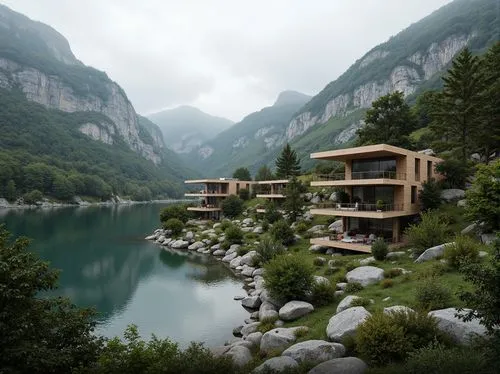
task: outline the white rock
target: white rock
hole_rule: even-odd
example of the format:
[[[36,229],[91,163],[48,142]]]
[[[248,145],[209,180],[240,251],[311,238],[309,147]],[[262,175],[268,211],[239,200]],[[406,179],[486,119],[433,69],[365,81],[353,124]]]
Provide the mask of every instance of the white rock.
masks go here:
[[[315,253],[322,253],[326,251],[327,249],[328,248],[320,245],[312,245],[309,247],[309,251]]]
[[[466,199],[462,199],[458,201],[457,202],[457,207],[466,207],[467,203],[467,200]]]
[[[487,331],[485,327],[479,323],[479,319],[474,319],[468,322],[465,322],[456,316],[458,310],[454,308],[449,308],[445,309],[437,310],[429,312],[429,315],[434,317],[437,320],[438,328],[448,334],[457,342],[461,344],[466,344],[470,342],[471,338],[475,336],[475,335],[484,336]],[[460,313],[464,314],[469,311],[467,309]]]
[[[230,268],[237,268],[239,265],[240,267],[241,257],[242,256],[239,256],[230,261]]]
[[[215,251],[212,254],[215,256],[225,256],[226,251],[222,249],[219,249]]]
[[[265,362],[256,368],[255,368],[253,372],[258,374],[264,372],[273,372],[271,373],[286,371],[290,369],[290,368],[294,368],[298,366],[297,362],[291,358],[286,356],[280,356],[278,357],[274,357],[265,361]]]
[[[182,240],[177,240],[169,244],[171,248],[178,249],[184,249],[188,247],[189,246],[189,242]]]
[[[257,332],[258,327],[260,324],[260,322],[252,322],[246,325],[241,329],[241,333],[243,337],[245,337],[252,333]]]
[[[282,356],[287,356],[292,358],[299,363],[308,362],[313,362],[318,363],[341,357],[345,354],[346,350],[342,344],[336,343],[332,343],[321,340],[310,340],[294,344],[286,349],[282,354]]]
[[[241,301],[242,305],[248,308],[255,309],[259,308],[260,304],[261,306],[261,301],[259,296],[247,296]]]
[[[188,249],[191,250],[197,250],[203,247],[205,247],[205,243],[201,242],[202,241],[197,241],[188,246]]]
[[[263,289],[261,295],[260,293],[260,297],[263,302],[267,301],[273,304],[279,308],[284,305],[284,303],[270,296],[269,292],[265,289]]]
[[[188,231],[185,236],[185,240],[189,241],[194,239],[194,233],[192,231]]]
[[[228,255],[226,251],[226,257],[225,255],[222,259],[222,262],[230,262],[237,257],[237,253],[235,252],[232,253]]]
[[[336,313],[339,313],[351,307],[351,304],[356,300],[361,299],[363,298],[353,295],[349,295],[342,299],[341,301],[338,305],[336,311]]]
[[[325,225],[316,225],[307,230],[307,232],[312,233],[313,233],[324,230],[325,229]]]
[[[372,257],[364,258],[366,259],[359,260],[360,265],[364,266],[369,265],[377,261],[375,259],[372,255]]]
[[[406,306],[400,305],[396,305],[394,306],[386,307],[383,309],[383,313],[388,314],[392,313],[396,313],[403,312],[408,314],[416,312],[414,310]]]
[[[242,222],[243,226],[244,225],[250,226],[253,225],[254,222],[252,218],[245,218]]]
[[[387,259],[396,259],[405,256],[406,253],[403,251],[397,251],[393,252],[389,252],[386,256]]]
[[[264,231],[262,227],[260,226],[256,227],[255,227],[252,232],[258,234],[262,234]]]
[[[291,321],[299,318],[313,311],[314,309],[313,305],[309,303],[302,301],[290,301],[283,306],[279,311],[279,316],[281,320],[287,321]]]
[[[277,307],[273,304],[267,301],[265,301],[260,305],[259,310],[259,320],[261,321],[264,319],[273,318],[278,317]]]
[[[337,233],[342,233],[343,231],[343,223],[341,219],[335,221],[328,226],[328,230]]]
[[[244,264],[241,274],[245,276],[252,276],[252,275],[256,268],[245,265]]]
[[[257,255],[257,252],[253,250],[254,251],[249,251],[249,252],[242,256],[241,263],[241,265],[253,265],[254,261],[254,259]]]
[[[308,329],[305,327],[295,327],[293,328],[277,328],[269,331],[264,334],[261,341],[260,348],[261,352],[268,353],[285,348],[291,344],[296,341],[295,330],[302,328]]]
[[[145,238],[145,240],[154,240],[156,239],[156,235],[152,234],[154,235],[150,235]]]
[[[318,284],[324,284],[329,285],[330,283],[330,282],[326,277],[314,275],[313,278],[315,283]]]
[[[258,347],[260,346],[260,342],[263,335],[261,332],[255,332],[247,335],[244,339],[247,341],[251,342],[253,346]]]
[[[265,271],[264,268],[257,268],[252,275],[254,277],[263,275]]]
[[[219,222],[213,224],[213,229],[215,229],[221,226],[221,223]],[[208,231],[210,231],[209,229]],[[211,232],[213,232],[212,230]]]
[[[364,287],[372,284],[377,283],[384,278],[384,273],[383,269],[377,267],[369,266],[361,266],[350,271],[346,274],[346,278],[349,284],[354,282],[359,283]]]
[[[426,249],[415,261],[415,263],[419,263],[427,261],[441,257],[445,254],[444,253],[446,245],[450,245],[454,243],[445,243],[440,245]]]
[[[259,275],[255,276],[254,275],[255,287],[257,289],[264,289],[265,285],[265,281],[263,277]],[[255,274],[255,271],[254,271],[252,275]]]
[[[466,227],[461,231],[461,234],[465,235],[471,233],[475,232],[477,230],[478,226],[476,223],[472,223]]]
[[[348,284],[344,282],[340,282],[336,284],[336,288],[340,290],[344,290],[347,285]]]
[[[443,189],[440,196],[442,200],[450,201],[464,199],[465,197],[465,191],[461,189]]]
[[[365,362],[358,358],[354,357],[346,357],[344,358],[337,358],[332,360],[326,361],[318,365],[309,371],[308,374],[363,374],[369,369]]]
[[[366,319],[372,315],[363,307],[351,307],[331,317],[327,326],[326,331],[329,340],[337,342],[341,342],[345,337],[354,335],[358,326],[366,320]]]
[[[225,353],[225,355],[230,356],[235,364],[236,365],[240,367],[241,367],[245,365],[252,360],[252,355],[250,350],[246,347],[239,345],[237,346],[233,346],[229,351]]]

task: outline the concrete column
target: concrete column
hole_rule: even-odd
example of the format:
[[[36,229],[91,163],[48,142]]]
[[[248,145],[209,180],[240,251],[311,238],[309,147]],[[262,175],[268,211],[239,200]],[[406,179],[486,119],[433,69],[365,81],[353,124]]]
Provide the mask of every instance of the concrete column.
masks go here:
[[[393,242],[399,242],[400,240],[400,218],[398,217],[396,217],[392,219],[392,236]]]

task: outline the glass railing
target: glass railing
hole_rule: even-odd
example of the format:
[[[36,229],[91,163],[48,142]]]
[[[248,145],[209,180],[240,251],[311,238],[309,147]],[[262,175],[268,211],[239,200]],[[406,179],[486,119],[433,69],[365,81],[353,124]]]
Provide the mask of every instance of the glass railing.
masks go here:
[[[404,211],[404,204],[397,204],[387,203],[382,205],[378,204],[368,203],[339,203],[329,202],[325,203],[316,204],[315,207],[321,209],[330,209],[342,211],[367,211],[376,212],[399,211]]]
[[[367,171],[363,172],[351,172],[351,180],[370,179],[387,179],[406,180],[406,173],[398,173],[394,171]],[[345,173],[337,173],[333,174],[321,174],[315,175],[315,180],[322,181],[327,181],[346,180]]]

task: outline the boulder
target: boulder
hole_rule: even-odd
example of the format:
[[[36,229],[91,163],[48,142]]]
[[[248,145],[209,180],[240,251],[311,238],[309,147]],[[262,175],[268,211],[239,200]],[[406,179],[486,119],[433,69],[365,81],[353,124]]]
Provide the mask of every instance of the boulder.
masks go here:
[[[350,271],[346,274],[346,278],[348,283],[355,283],[353,282],[359,283],[364,287],[372,284],[377,283],[384,278],[384,273],[383,269],[377,267],[369,266],[361,266]]]
[[[337,233],[343,233],[343,223],[341,219],[335,221],[328,226],[328,230]]]
[[[302,218],[306,221],[312,221],[314,217],[310,211],[305,212],[302,216]]]
[[[299,318],[313,311],[314,309],[313,305],[309,303],[302,301],[290,301],[280,308],[279,312],[279,316],[281,320],[287,321],[291,321]]]
[[[314,275],[313,278],[315,283],[318,284],[324,284],[329,285],[330,283],[330,282],[326,277]]]
[[[152,234],[154,235],[150,235],[145,238],[145,240],[154,240],[156,239],[156,235]],[[4,200],[5,199],[0,199],[0,200]]]
[[[309,251],[315,253],[324,253],[327,249],[327,247],[319,245],[312,245],[309,247]]]
[[[236,366],[242,367],[252,360],[252,355],[250,349],[244,346],[239,345],[235,345],[237,346],[234,346],[228,351],[224,354],[231,357]]]
[[[218,346],[209,348],[210,351],[214,357],[219,357],[226,353],[232,347],[228,345],[224,346]]]
[[[485,327],[479,323],[479,319],[474,319],[470,321],[466,322],[457,317],[458,310],[454,308],[448,308],[446,309],[437,310],[429,312],[429,315],[434,317],[437,320],[438,328],[452,337],[457,343],[466,344],[470,342],[471,338],[477,335],[481,336],[485,335],[487,331]],[[464,314],[470,311],[466,309],[462,313]]]
[[[329,340],[337,342],[341,342],[345,337],[354,335],[358,326],[366,320],[366,319],[372,315],[363,307],[351,307],[331,317],[328,324],[326,331]]]
[[[416,312],[412,309],[406,306],[400,305],[397,305],[393,306],[387,307],[383,309],[383,313],[386,314],[403,312],[407,313],[412,313]]]
[[[319,256],[314,259],[314,263],[318,265],[318,266],[322,266],[328,261],[323,257],[319,257]]]
[[[270,372],[274,373],[277,372],[288,371],[288,369],[297,367],[298,363],[290,357],[284,356],[274,357],[265,361],[264,363],[259,366],[255,368],[253,372],[258,374],[263,372],[267,373]]]
[[[361,299],[363,298],[353,295],[347,295],[338,305],[336,311],[336,313],[339,313],[351,307],[351,304],[356,300]]]
[[[258,226],[254,228],[252,232],[258,234],[262,234],[264,231],[262,227],[260,226]]]
[[[342,344],[336,343],[332,343],[321,340],[311,340],[293,344],[282,353],[282,356],[287,356],[292,358],[299,363],[310,362],[318,363],[341,357],[345,354],[346,350]]]
[[[241,300],[242,305],[245,307],[253,309],[258,309],[261,304],[261,301],[259,296],[248,296]]]
[[[306,201],[310,201],[312,199],[313,195],[312,193],[308,192],[304,194],[304,200]]]
[[[321,197],[317,195],[315,196],[313,196],[310,201],[313,204],[319,204],[321,201]]]
[[[241,263],[241,265],[249,265],[249,266],[253,265],[254,261],[254,257],[257,256],[257,252],[253,250],[251,251],[242,256]]]
[[[244,325],[240,332],[241,332],[242,336],[245,337],[252,333],[257,332],[258,327],[260,324],[260,322],[251,322],[245,325]]]
[[[189,242],[188,241],[180,240],[176,240],[169,244],[170,247],[174,249],[184,249],[188,247],[189,246]]]
[[[376,258],[372,257],[374,256],[359,260],[360,265],[364,266],[369,265],[377,261],[375,259]]]
[[[307,230],[307,232],[312,233],[318,232],[323,230],[325,229],[325,225],[316,225]]]
[[[190,241],[194,239],[194,233],[192,231],[188,231],[185,235],[185,239],[186,241]]]
[[[242,256],[239,256],[230,261],[230,268],[234,268],[233,269],[238,267],[239,265],[240,267],[241,257]]]
[[[369,369],[365,362],[358,358],[354,357],[346,357],[344,358],[338,358],[326,361],[316,366],[307,373],[309,374],[363,374]]]
[[[215,251],[212,254],[215,256],[225,256],[226,251],[222,249],[219,249]]]
[[[307,329],[306,327],[294,327],[292,328],[277,328],[269,331],[263,334],[261,341],[260,347],[260,351],[266,353],[270,353],[274,351],[280,350],[285,348],[296,341],[295,331],[300,328]]]
[[[260,297],[263,302],[267,301],[276,306],[279,308],[283,306],[284,304],[284,303],[270,296],[269,292],[265,289],[263,289],[260,295]]]
[[[188,249],[191,250],[197,250],[203,247],[205,247],[205,243],[204,243],[200,241],[196,241],[188,246]]]
[[[465,197],[465,191],[461,189],[443,189],[440,196],[442,200],[444,200],[448,202],[456,200],[464,199]]]
[[[234,330],[232,332],[235,337],[240,337],[242,336],[241,331],[243,327],[243,325],[241,325],[232,329]]]
[[[219,221],[218,223],[214,223],[212,228],[215,229],[221,226],[221,224]],[[209,229],[208,231],[210,231]]]
[[[344,282],[340,282],[336,284],[336,288],[340,290],[344,290],[347,285],[348,284]]]
[[[243,265],[243,270],[242,268],[241,274],[245,276],[251,277],[255,269],[254,267],[246,266],[248,265]]]
[[[226,254],[222,259],[222,262],[226,262],[230,263],[231,261],[237,257],[237,253],[236,252],[230,253],[232,254],[227,254],[227,251]]]
[[[491,245],[494,241],[496,237],[496,234],[494,233],[490,233],[488,234],[482,234],[480,238],[481,238],[481,242],[486,245]]]
[[[257,331],[258,332],[251,333],[247,335],[244,339],[247,341],[251,342],[253,346],[258,347],[260,346],[260,342],[262,338],[263,334],[262,333]]]
[[[255,288],[258,290],[264,289],[265,283],[265,281],[263,277],[259,275],[253,275],[255,274],[255,269],[252,275],[253,276],[254,276]]]
[[[232,244],[228,250],[227,249],[227,254],[230,254],[238,251],[241,246],[242,245],[236,244]]]
[[[239,295],[235,296],[232,298],[237,301],[241,300],[245,298],[245,296]]]
[[[268,301],[263,301],[259,308],[259,320],[263,321],[261,320],[268,318],[273,318],[278,316],[277,307],[273,304]]]
[[[265,271],[264,268],[257,268],[252,275],[253,277],[257,276],[261,276],[263,275]]]
[[[241,223],[243,224],[241,225],[252,226],[254,222],[252,218],[245,218]]]
[[[457,202],[457,207],[464,207],[462,208],[466,207],[467,203],[467,200],[466,199],[462,199],[458,201]]]
[[[461,234],[465,235],[468,234],[475,232],[477,230],[478,226],[476,223],[472,223],[466,227],[461,231]]]
[[[415,263],[419,263],[427,261],[441,257],[444,255],[445,247],[447,245],[454,244],[452,243],[445,243],[440,245],[426,249],[415,261]]]
[[[404,251],[397,251],[393,252],[389,252],[386,256],[386,259],[396,259],[402,257],[406,254]]]

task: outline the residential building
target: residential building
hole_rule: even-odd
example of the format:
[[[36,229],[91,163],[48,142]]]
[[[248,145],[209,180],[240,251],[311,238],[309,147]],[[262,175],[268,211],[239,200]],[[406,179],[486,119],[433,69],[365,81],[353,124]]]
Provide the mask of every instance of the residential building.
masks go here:
[[[312,182],[310,186],[342,188],[345,193],[342,201],[319,205],[310,210],[312,214],[341,217],[343,222],[343,234],[311,239],[311,243],[342,249],[370,252],[373,240],[380,237],[393,244],[400,242],[403,230],[420,211],[419,192],[422,188],[422,183],[428,180],[442,178],[435,171],[435,165],[443,160],[439,158],[393,146],[384,144],[379,144],[310,154],[312,159],[339,161],[345,163],[345,173],[319,176]]]
[[[200,202],[198,206],[187,207],[189,211],[197,212],[202,219],[220,219],[222,210],[221,207],[222,201],[231,195],[239,195],[240,189],[247,188],[251,193],[252,185],[256,182],[250,181],[242,181],[230,178],[221,178],[217,179],[186,180],[184,184],[197,185],[198,189],[185,193],[185,197],[196,197],[200,198]]]
[[[284,179],[280,180],[274,180],[262,181],[256,182],[257,184],[258,191],[256,195],[257,198],[264,198],[272,202],[276,205],[278,210],[285,198],[285,189],[287,184],[290,180]],[[265,209],[261,208],[257,208],[257,213],[264,213]]]

